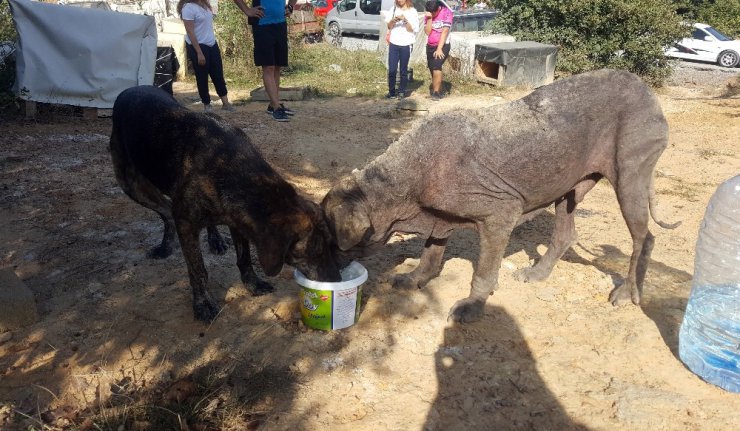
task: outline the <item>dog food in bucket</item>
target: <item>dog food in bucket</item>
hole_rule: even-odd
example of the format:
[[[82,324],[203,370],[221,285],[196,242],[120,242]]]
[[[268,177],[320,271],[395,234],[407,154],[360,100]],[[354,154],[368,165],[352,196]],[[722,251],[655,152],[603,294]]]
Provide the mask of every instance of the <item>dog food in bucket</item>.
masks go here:
[[[295,280],[301,287],[300,297],[302,321],[310,328],[325,330],[340,329],[351,326],[357,322],[359,315],[361,296],[361,285],[367,280],[368,274],[366,269],[361,264],[354,262],[341,270],[342,282],[321,282],[307,279],[297,268],[294,273]]]

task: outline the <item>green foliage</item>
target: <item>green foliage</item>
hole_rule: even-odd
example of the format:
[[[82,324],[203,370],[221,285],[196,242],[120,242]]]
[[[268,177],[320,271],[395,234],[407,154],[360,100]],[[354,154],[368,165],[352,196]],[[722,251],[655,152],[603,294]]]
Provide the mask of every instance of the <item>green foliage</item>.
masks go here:
[[[227,76],[237,76],[240,81],[253,81],[261,78],[261,71],[254,65],[253,56],[253,40],[251,34],[251,29],[243,12],[231,1],[219,3],[219,11],[215,19],[214,27],[222,54]]]
[[[641,76],[647,81],[659,86],[670,73],[669,64],[663,54],[663,47],[686,35],[686,29],[681,26],[681,17],[675,13],[675,5],[668,0],[493,0],[494,6],[502,12],[494,23],[494,31],[512,34],[519,40],[531,40],[559,46],[558,70],[568,73],[577,73],[602,68],[626,69]]]
[[[740,38],[740,0],[716,0],[714,1],[704,1],[702,5],[696,10],[696,21],[708,24],[731,37]]]
[[[386,76],[387,72],[383,63],[379,60],[376,52],[359,51],[346,51],[324,43],[316,44],[304,44],[297,40],[293,40],[290,49],[289,68],[285,70],[284,78],[290,85],[305,86],[311,87],[317,95],[326,96],[344,96],[348,95],[367,96],[375,96],[387,92]]]
[[[6,0],[0,3],[0,42],[5,41],[17,41],[17,35],[12,18],[10,11],[9,4]]]
[[[0,64],[0,110],[15,103],[15,96],[10,90],[15,80],[15,65],[14,57],[10,57]],[[0,3],[0,43],[17,41],[17,35],[10,11],[8,1]]]

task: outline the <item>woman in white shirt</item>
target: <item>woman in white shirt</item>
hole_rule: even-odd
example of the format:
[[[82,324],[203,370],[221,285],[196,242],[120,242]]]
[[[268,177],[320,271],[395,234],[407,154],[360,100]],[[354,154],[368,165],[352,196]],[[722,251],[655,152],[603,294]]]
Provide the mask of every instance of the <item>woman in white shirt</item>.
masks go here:
[[[225,111],[231,111],[235,110],[228,100],[226,84],[224,77],[221,53],[215,37],[213,26],[213,13],[208,0],[178,0],[177,10],[183,21],[186,32],[185,38],[188,56],[192,63],[197,85],[198,92],[206,112],[211,111],[211,101],[208,84],[208,77],[210,76],[218,95],[222,101],[222,106]]]
[[[419,30],[419,20],[417,11],[414,9],[412,0],[395,0],[394,6],[386,19],[387,27],[389,32],[388,67],[388,85],[389,91],[385,98],[393,99],[397,97],[402,98],[406,96],[408,77],[408,65],[412,49],[416,38],[416,34]],[[400,63],[401,74],[398,92],[396,92],[396,79]]]

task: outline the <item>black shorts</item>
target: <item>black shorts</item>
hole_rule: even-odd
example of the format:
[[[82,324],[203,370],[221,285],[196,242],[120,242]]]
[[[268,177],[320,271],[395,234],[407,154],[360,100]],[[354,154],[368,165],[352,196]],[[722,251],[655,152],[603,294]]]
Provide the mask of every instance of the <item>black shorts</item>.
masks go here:
[[[433,54],[436,50],[437,46],[426,45],[426,50],[427,62],[429,70],[442,70],[442,66],[446,60],[449,56],[450,48],[450,44],[448,43],[443,46],[442,50],[444,55],[445,56],[441,59],[434,58]]]
[[[288,40],[287,23],[285,23],[252,26],[254,41],[254,63],[258,66],[271,66],[288,67]]]

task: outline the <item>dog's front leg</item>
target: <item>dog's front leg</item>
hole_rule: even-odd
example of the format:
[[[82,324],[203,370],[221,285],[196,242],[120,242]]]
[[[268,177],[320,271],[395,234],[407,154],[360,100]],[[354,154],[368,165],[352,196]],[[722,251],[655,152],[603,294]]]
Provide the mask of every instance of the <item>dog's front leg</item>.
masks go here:
[[[515,201],[499,203],[495,213],[476,223],[480,241],[480,253],[474,273],[469,297],[456,302],[453,306],[448,317],[456,321],[465,323],[477,321],[483,316],[484,306],[487,299],[498,286],[498,278],[500,265],[510,236],[521,213],[521,206]]]
[[[200,248],[199,238],[200,228],[187,221],[180,220],[176,219],[176,225],[182,251],[187,265],[189,277],[193,295],[193,305],[194,317],[198,320],[208,323],[214,320],[219,312],[219,308],[216,303],[207,290],[208,276],[203,260]]]
[[[447,242],[447,238],[439,238],[429,237],[426,241],[420,260],[419,264],[411,273],[399,274],[393,278],[393,288],[422,288],[431,280],[439,275],[442,269],[442,261]]]
[[[259,296],[265,294],[273,292],[274,288],[271,284],[259,278],[253,268],[251,261],[250,245],[246,237],[239,233],[237,229],[230,228],[232,239],[235,247],[237,258],[237,265],[240,271],[241,279],[244,284],[255,296]]]

